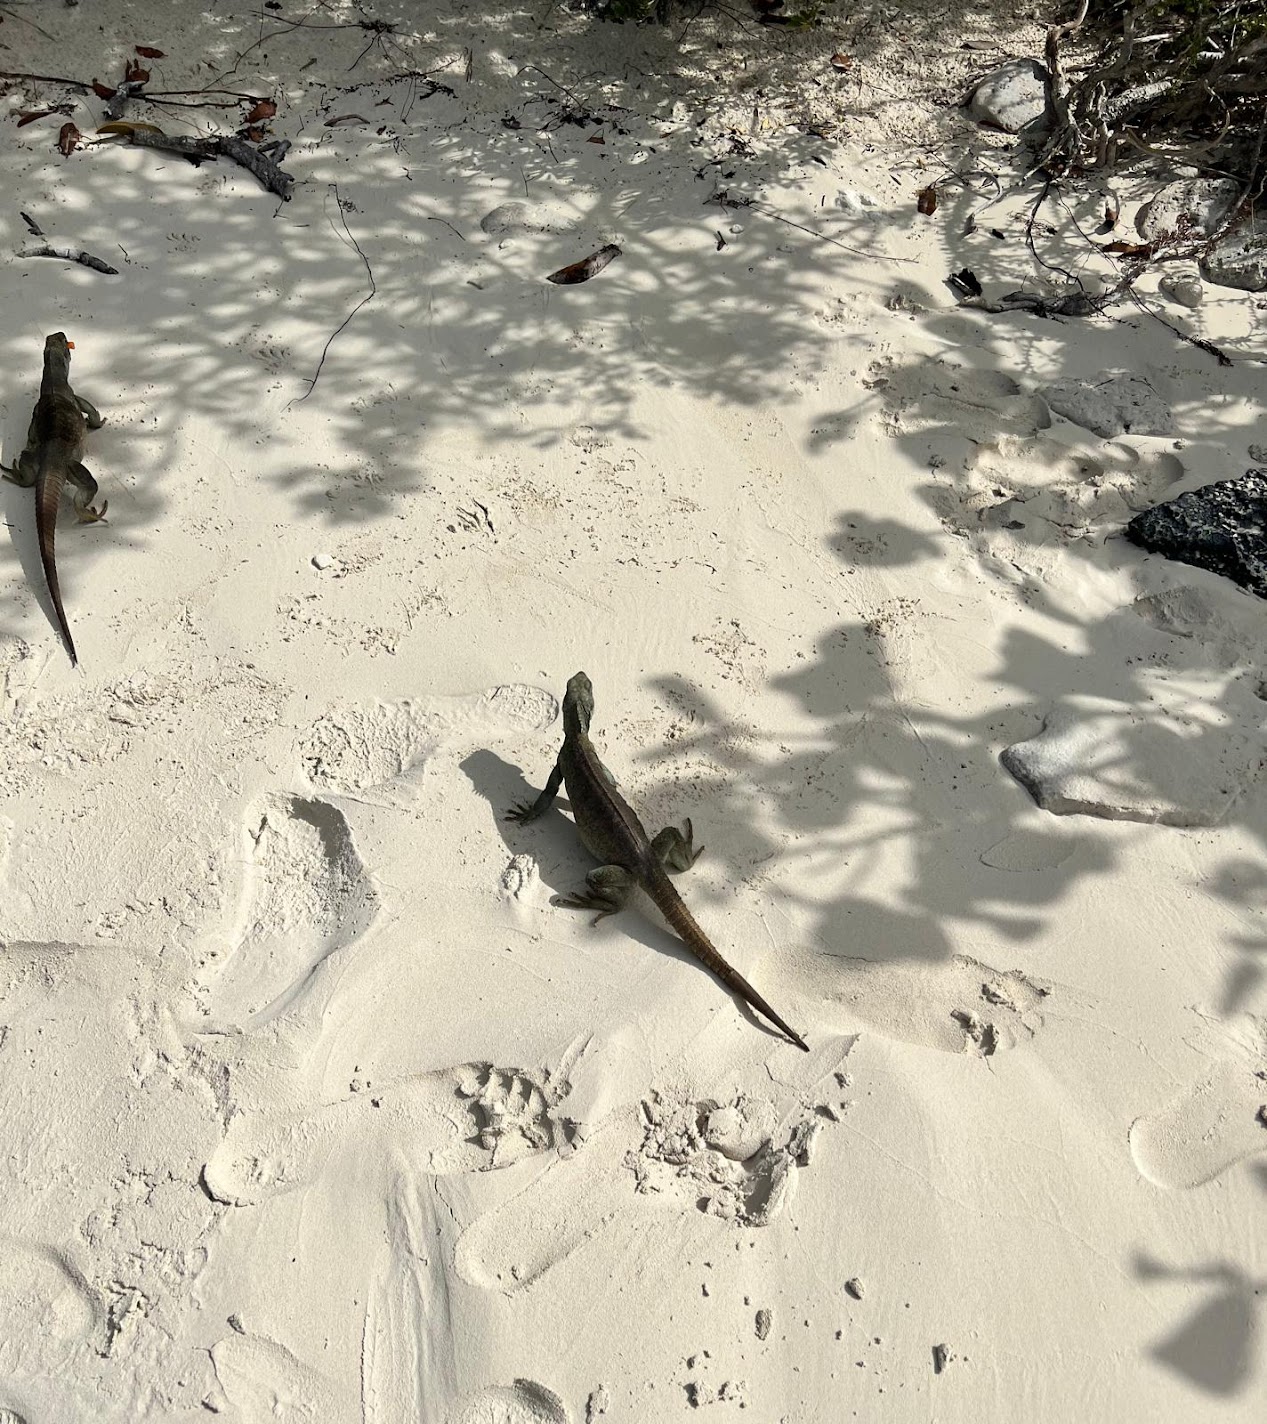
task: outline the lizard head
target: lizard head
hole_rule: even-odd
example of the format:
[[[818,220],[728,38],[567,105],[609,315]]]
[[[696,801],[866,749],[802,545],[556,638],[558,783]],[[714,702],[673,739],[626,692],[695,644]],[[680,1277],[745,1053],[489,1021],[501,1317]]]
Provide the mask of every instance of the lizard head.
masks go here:
[[[563,710],[564,714],[565,732],[574,730],[587,734],[590,725],[594,707],[594,696],[591,682],[585,672],[578,672],[568,681]]]
[[[46,369],[50,368],[61,373],[64,377],[69,373],[71,344],[63,332],[55,332],[46,337],[44,352],[44,364]]]

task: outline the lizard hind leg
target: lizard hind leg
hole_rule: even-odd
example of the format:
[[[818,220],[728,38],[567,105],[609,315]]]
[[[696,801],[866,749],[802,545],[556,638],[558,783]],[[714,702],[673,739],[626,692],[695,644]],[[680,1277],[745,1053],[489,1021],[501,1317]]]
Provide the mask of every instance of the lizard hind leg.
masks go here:
[[[695,848],[693,842],[693,830],[691,819],[687,818],[680,829],[672,826],[666,827],[655,836],[651,843],[652,850],[665,872],[673,874],[682,873],[690,868],[704,851],[704,847]]]
[[[13,467],[0,465],[0,469],[5,479],[22,487],[28,488],[34,485],[37,477],[34,461],[28,457],[29,447],[23,449]]]
[[[96,522],[104,519],[108,508],[108,501],[103,500],[100,509],[92,508],[92,502],[98,492],[98,486],[96,480],[82,463],[75,463],[69,467],[68,476],[70,483],[74,486],[73,501],[77,518],[80,522],[89,523]]]
[[[569,896],[554,896],[551,903],[564,908],[599,911],[592,923],[597,925],[602,919],[623,909],[637,885],[636,878],[621,865],[604,865],[590,871],[586,878],[588,893]]]

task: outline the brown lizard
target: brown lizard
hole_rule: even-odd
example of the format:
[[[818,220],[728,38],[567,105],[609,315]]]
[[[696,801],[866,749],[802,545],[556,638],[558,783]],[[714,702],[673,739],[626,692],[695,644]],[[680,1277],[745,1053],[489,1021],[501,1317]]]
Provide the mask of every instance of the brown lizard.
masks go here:
[[[91,523],[105,518],[107,501],[98,509],[91,507],[98,490],[96,481],[81,461],[87,429],[98,429],[105,421],[91,403],[75,394],[69,383],[70,352],[74,347],[60,331],[46,337],[40,394],[31,418],[26,445],[13,468],[0,465],[5,477],[23,487],[35,486],[37,535],[43,567],[59,626],[73,666],[78,661],[62,602],[55,560],[55,526],[62,489],[68,481],[74,488],[73,500],[78,520]]]
[[[551,807],[561,784],[565,784],[580,841],[601,864],[587,875],[588,894],[554,898],[553,903],[570,908],[599,910],[595,923],[622,908],[634,890],[641,887],[690,950],[720,981],[776,1026],[801,1049],[809,1052],[808,1046],[739,973],[725,961],[688,910],[666,873],[687,870],[703,851],[694,847],[690,820],[681,829],[667,827],[651,840],[636,814],[620,794],[588,736],[594,705],[592,685],[583,671],[570,678],[563,705],[564,743],[547,785],[534,802],[515,806],[507,818],[524,823],[538,818]]]

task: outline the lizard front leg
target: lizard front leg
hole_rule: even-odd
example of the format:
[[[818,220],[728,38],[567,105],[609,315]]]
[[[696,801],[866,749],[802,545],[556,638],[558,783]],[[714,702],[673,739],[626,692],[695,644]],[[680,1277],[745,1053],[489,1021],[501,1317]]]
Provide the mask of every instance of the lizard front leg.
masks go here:
[[[92,508],[92,502],[98,492],[98,483],[82,463],[75,463],[68,467],[67,476],[69,481],[74,487],[72,496],[78,522],[91,523],[105,519],[109,501],[103,501],[100,509]]]
[[[689,869],[704,851],[704,847],[694,848],[692,821],[687,817],[680,828],[669,826],[660,831],[651,842],[651,849],[664,870],[671,874],[681,873]]]
[[[556,763],[545,787],[533,802],[523,802],[512,807],[506,814],[505,819],[523,824],[536,819],[549,810],[563,782],[563,773],[560,761]]]
[[[627,869],[618,865],[604,865],[591,870],[585,878],[590,893],[582,895],[552,897],[551,903],[559,907],[599,911],[592,923],[596,925],[604,918],[623,909],[637,886],[637,880]]]
[[[105,419],[98,411],[93,404],[83,397],[75,395],[74,399],[76,404],[85,417],[89,430],[97,430],[105,423]]]

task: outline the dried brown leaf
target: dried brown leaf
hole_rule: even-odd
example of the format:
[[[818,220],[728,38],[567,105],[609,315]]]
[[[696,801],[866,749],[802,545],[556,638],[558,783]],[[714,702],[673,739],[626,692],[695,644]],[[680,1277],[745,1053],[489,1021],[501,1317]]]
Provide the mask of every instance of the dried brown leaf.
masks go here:
[[[919,192],[917,202],[917,211],[923,215],[932,215],[937,209],[937,194],[935,185],[930,185]]]
[[[92,82],[92,88],[97,97],[106,100],[113,99],[116,95],[117,91],[116,89],[102,83],[95,78]]]
[[[346,114],[326,120],[324,124],[325,127],[331,127],[348,124],[369,124],[368,120],[357,114]]]
[[[80,131],[73,122],[67,122],[60,129],[58,139],[58,147],[63,156],[69,156],[80,143],[82,136]]]
[[[600,272],[616,257],[621,255],[622,249],[614,244],[608,244],[586,258],[568,265],[549,275],[546,280],[556,284],[567,285],[585,282]]]
[[[22,127],[27,125],[41,118],[46,117],[55,112],[52,108],[35,111],[27,111],[20,114],[18,119],[17,126]]]
[[[124,78],[127,83],[143,85],[150,80],[150,71],[135,61],[129,61],[125,68]]]
[[[832,67],[838,72],[845,72],[852,66],[853,60],[850,54],[843,52],[838,52],[832,56],[830,62]]]
[[[165,57],[165,52],[159,49],[153,47],[142,45],[136,45],[135,50],[138,55],[147,59],[156,59]]]
[[[274,101],[267,99],[262,99],[257,101],[244,118],[243,122],[247,124],[254,124],[274,117],[277,112],[277,106]]]

